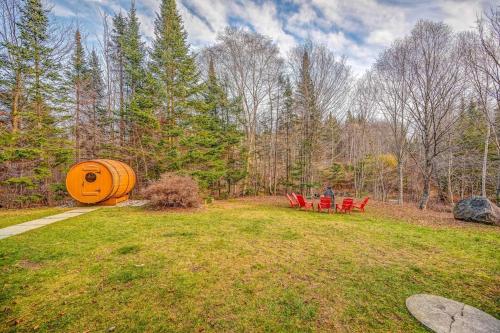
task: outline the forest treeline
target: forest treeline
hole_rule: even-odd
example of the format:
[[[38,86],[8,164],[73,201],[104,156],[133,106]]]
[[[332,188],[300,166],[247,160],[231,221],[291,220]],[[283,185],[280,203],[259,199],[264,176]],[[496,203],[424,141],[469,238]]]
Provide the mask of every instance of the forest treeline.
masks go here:
[[[187,42],[187,34],[174,0],[163,0],[154,22],[154,36],[142,36],[133,0],[127,13],[103,14],[103,32],[99,43],[89,43],[80,28],[60,26],[42,0],[1,0],[0,53],[0,206],[53,205],[66,197],[64,174],[73,163],[91,158],[113,158],[130,164],[137,172],[139,189],[169,171],[194,176],[207,196],[224,197],[259,194],[280,194],[288,190],[313,194],[329,183],[338,191],[359,196],[369,194],[378,199],[416,202],[422,209],[431,204],[449,204],[462,197],[477,194],[500,200],[500,10],[494,9],[479,16],[475,30],[458,33],[442,22],[419,21],[407,36],[396,41],[379,55],[372,67],[359,77],[354,75],[346,59],[322,45],[307,40],[284,57],[273,39],[246,29],[228,27],[219,33],[216,43],[194,53]]]

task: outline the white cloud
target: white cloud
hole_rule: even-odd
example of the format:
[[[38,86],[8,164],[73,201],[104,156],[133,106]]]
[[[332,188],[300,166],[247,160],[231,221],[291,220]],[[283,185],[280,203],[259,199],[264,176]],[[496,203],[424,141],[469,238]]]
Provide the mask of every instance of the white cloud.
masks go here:
[[[137,12],[137,17],[140,23],[140,32],[145,36],[149,37],[149,39],[155,38],[154,37],[154,25],[155,15],[142,13],[143,12]]]
[[[371,60],[375,59],[379,49],[362,45],[359,45],[351,39],[347,38],[343,32],[338,32],[326,33],[320,30],[311,30],[308,35],[311,40],[324,45],[334,52],[338,57],[346,55],[348,64],[352,67],[354,73],[359,75],[365,71],[369,66]]]
[[[371,31],[366,40],[368,42],[367,43],[371,44],[388,46],[395,40],[397,36],[392,32],[390,30],[380,29],[378,30]]]
[[[184,25],[188,34],[188,37],[191,44],[196,47],[204,46],[214,42],[215,41],[216,33],[212,31],[205,21],[200,19],[198,16],[192,14],[184,5],[180,4],[178,7],[184,21]]]
[[[288,2],[268,0],[177,0],[178,8],[183,18],[189,41],[194,49],[215,43],[217,34],[231,23],[243,26],[251,26],[254,30],[271,38],[277,43],[283,55],[303,40],[309,39],[327,46],[338,55],[346,55],[355,72],[360,74],[371,66],[380,51],[387,47],[396,39],[408,34],[418,19],[442,20],[457,31],[473,28],[478,13],[487,8],[493,7],[495,0],[447,0],[387,2],[376,0],[288,0]],[[47,0],[55,3],[53,10],[55,15],[62,17],[92,15],[77,10],[88,10],[89,4],[94,8],[104,9],[108,12],[125,12],[131,0]],[[150,40],[154,35],[154,22],[161,0],[136,0],[142,33]],[[90,31],[97,30],[94,26]],[[289,3],[294,3],[290,8]]]
[[[183,2],[188,6],[195,9],[198,14],[204,16],[207,22],[209,22],[209,26],[213,32],[217,32],[223,30],[228,24],[228,19],[229,9],[231,5],[231,1],[215,0],[210,1],[202,0],[184,0]]]
[[[271,37],[278,45],[283,55],[286,55],[297,43],[294,37],[286,33],[283,28],[283,23],[278,17],[278,12],[275,4],[270,2],[266,2],[259,5],[253,2],[247,1],[234,6],[234,13],[253,26],[256,32]]]
[[[195,49],[215,42],[217,32],[223,29],[228,25],[226,14],[230,2],[222,0],[204,1],[206,0],[187,0],[181,1],[177,0],[177,6],[180,14],[181,14],[188,37],[188,41]],[[148,15],[142,14],[138,12],[138,16],[141,23],[141,30],[145,35],[154,36],[154,22],[156,15],[160,8],[160,1],[156,0],[144,0],[140,3],[149,11]],[[197,15],[193,14],[190,10],[194,10]]]
[[[295,0],[294,3],[299,6],[299,11],[289,18],[287,28],[301,38],[309,38],[333,48],[334,52],[347,55],[354,70],[359,73],[369,68],[376,58],[379,52],[390,45],[393,41],[408,34],[418,19],[441,20],[448,24],[456,31],[466,30],[473,28],[478,13],[487,8],[492,6],[494,0],[438,0],[427,2],[384,3],[376,0]]]
[[[342,1],[340,0],[312,0],[311,4],[320,10],[323,17],[322,23],[327,27],[335,26],[341,29],[351,32],[364,32],[379,29],[390,31],[395,34],[405,28],[406,23],[405,16],[405,12],[400,8],[383,4],[373,0]]]
[[[58,4],[54,4],[52,7],[51,11],[55,16],[62,17],[71,17],[75,16],[75,13],[70,9],[62,5]]]
[[[147,8],[153,13],[158,11],[160,7],[160,1],[156,0],[140,0],[140,3]],[[138,3],[137,0],[136,0],[136,4]]]
[[[295,0],[295,4],[299,7],[298,12],[290,16],[286,28],[297,36],[323,44],[332,49],[335,54],[347,56],[354,71],[359,74],[369,67],[382,47],[388,46],[395,39],[402,36],[409,26],[405,12],[397,8],[382,4],[374,0],[343,1],[339,0]]]
[[[214,0],[210,1],[202,0],[184,0],[178,2],[180,12],[183,18],[188,35],[189,41],[195,46],[203,46],[215,42],[217,34],[230,24],[230,18],[237,19],[253,28],[257,32],[270,37],[278,44],[283,55],[298,43],[294,37],[286,33],[284,29],[284,24],[278,17],[278,11],[275,3],[269,1],[258,4],[252,1],[244,1],[240,2],[228,0]],[[204,16],[201,20],[199,16]]]
[[[444,22],[451,26],[455,31],[461,31],[473,29],[475,25],[477,19],[477,15],[481,14],[482,4],[478,1],[445,1],[441,3],[441,8],[444,14]]]

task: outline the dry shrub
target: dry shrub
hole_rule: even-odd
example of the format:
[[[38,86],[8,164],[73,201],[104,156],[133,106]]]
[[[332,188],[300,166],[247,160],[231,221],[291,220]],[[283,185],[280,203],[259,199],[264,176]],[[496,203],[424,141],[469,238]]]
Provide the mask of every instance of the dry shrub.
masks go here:
[[[153,207],[162,209],[164,208],[181,207],[183,208],[198,207],[200,203],[199,190],[197,182],[192,177],[178,175],[174,173],[163,173],[159,180],[154,182],[143,191],[144,196],[151,201]]]

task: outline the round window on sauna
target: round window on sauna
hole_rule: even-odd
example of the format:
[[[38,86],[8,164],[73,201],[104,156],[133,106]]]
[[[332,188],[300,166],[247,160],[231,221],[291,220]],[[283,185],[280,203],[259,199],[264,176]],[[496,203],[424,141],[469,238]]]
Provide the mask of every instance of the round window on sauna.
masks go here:
[[[85,180],[90,183],[95,182],[97,177],[95,173],[90,172],[85,175]]]

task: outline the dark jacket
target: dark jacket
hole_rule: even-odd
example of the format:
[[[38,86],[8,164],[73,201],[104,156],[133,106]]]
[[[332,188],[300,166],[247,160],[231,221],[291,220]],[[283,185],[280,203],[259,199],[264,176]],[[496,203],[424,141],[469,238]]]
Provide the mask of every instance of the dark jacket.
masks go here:
[[[325,198],[326,197],[330,197],[331,199],[331,207],[334,207],[335,197],[335,195],[333,189],[331,187],[327,187],[327,188],[324,193]]]

